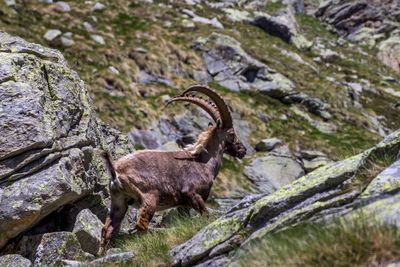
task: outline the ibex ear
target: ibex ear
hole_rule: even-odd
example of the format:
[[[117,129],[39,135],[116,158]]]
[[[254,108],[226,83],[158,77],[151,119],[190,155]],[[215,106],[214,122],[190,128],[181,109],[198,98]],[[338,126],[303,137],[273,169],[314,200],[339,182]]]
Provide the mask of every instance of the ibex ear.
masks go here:
[[[221,119],[217,119],[216,126],[217,124],[217,128],[220,128],[218,129],[222,128],[222,123]]]

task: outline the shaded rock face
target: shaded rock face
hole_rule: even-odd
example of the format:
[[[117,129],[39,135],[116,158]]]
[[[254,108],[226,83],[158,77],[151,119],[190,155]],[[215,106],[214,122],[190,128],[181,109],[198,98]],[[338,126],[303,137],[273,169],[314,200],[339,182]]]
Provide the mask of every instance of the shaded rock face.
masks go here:
[[[244,170],[244,174],[261,192],[270,193],[275,191],[284,185],[287,184],[304,175],[305,173],[302,167],[290,153],[281,155],[283,154],[271,152],[267,153],[263,156],[255,158]]]
[[[260,28],[267,33],[271,35],[276,36],[280,38],[284,41],[292,44],[299,49],[303,49],[305,50],[311,48],[312,43],[308,41],[305,37],[301,35],[299,31],[299,27],[294,16],[292,9],[288,8],[284,12],[280,12],[277,16],[271,16],[265,13],[258,12],[254,19],[250,23]]]
[[[65,205],[81,199],[95,190],[100,190],[108,183],[108,175],[102,161],[94,151],[95,146],[104,147],[117,153],[124,151],[124,138],[118,139],[118,133],[98,122],[91,107],[91,103],[84,85],[76,73],[69,68],[62,55],[57,51],[33,44],[0,32],[0,122],[0,248],[4,246],[10,239],[31,228],[48,215]]]
[[[400,216],[398,175],[399,171],[398,159],[400,148],[400,130],[388,136],[378,144],[362,153],[341,161],[326,165],[304,176],[268,195],[257,195],[253,197],[246,197],[224,215],[198,232],[191,240],[175,248],[171,252],[174,266],[188,266],[196,264],[203,264],[207,266],[214,259],[230,264],[234,263],[236,258],[247,252],[253,243],[265,237],[269,233],[305,220],[329,222],[336,216],[355,217],[360,210],[371,216],[377,216],[378,220],[394,223],[398,225]],[[370,177],[370,183],[364,189],[350,186],[354,183],[358,183],[357,178],[360,171],[376,163],[377,159],[386,156],[397,158],[396,162],[376,177]]]
[[[368,45],[372,47],[377,45],[380,41],[378,58],[384,63],[399,73],[400,72],[399,61],[399,46],[400,48],[398,33],[399,32],[398,15],[400,11],[400,5],[398,1],[375,1],[371,0],[349,1],[345,0],[337,1],[325,1],[316,12],[317,17],[326,22],[333,25],[341,35],[345,36],[350,40],[361,44]]]

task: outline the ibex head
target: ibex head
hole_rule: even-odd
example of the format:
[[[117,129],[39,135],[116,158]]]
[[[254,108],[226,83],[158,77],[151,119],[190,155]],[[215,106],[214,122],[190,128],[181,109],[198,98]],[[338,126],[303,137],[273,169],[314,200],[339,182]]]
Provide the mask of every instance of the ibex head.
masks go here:
[[[216,136],[219,142],[223,144],[225,149],[224,152],[234,157],[243,158],[246,153],[246,149],[235,132],[233,125],[231,114],[227,105],[220,95],[207,87],[199,85],[195,85],[190,87],[178,96],[172,98],[165,104],[167,105],[176,101],[183,101],[192,103],[197,105],[203,109],[212,117],[216,124]],[[209,97],[210,100],[194,95],[195,91],[201,93]]]

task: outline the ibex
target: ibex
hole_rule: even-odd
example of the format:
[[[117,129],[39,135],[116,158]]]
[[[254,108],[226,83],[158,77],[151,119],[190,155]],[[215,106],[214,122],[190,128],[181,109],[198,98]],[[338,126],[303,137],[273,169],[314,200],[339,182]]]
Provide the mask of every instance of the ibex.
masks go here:
[[[128,204],[133,202],[135,207],[140,208],[135,228],[146,232],[150,221],[156,211],[179,206],[191,207],[201,214],[208,213],[205,204],[214,180],[219,170],[224,153],[242,159],[246,153],[246,149],[235,133],[230,112],[225,102],[215,91],[203,86],[196,85],[189,88],[178,96],[172,98],[167,102],[166,106],[175,101],[189,102],[197,105],[206,111],[214,121],[215,125],[210,123],[208,129],[200,135],[196,143],[181,150],[173,151],[144,150],[129,154],[115,161],[106,152],[102,153],[112,174],[109,186],[111,197],[111,206],[102,233],[102,240],[100,253],[104,253],[106,247],[113,233],[117,232],[128,208]],[[205,94],[210,100],[199,97],[195,93]]]

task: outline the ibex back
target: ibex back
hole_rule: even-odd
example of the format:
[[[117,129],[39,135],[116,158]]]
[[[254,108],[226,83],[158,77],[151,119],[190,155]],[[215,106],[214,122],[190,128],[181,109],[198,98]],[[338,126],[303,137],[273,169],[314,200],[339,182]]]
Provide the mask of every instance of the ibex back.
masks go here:
[[[177,101],[184,101],[198,105],[208,113],[214,121],[205,132],[201,133],[196,143],[178,151],[170,151],[145,150],[126,155],[114,162],[107,152],[102,153],[112,174],[110,182],[111,207],[102,232],[101,254],[103,253],[113,233],[118,232],[128,207],[128,203],[132,203],[140,210],[135,227],[139,230],[146,231],[150,221],[156,211],[178,206],[190,207],[203,214],[208,212],[205,204],[214,180],[217,175],[224,153],[242,159],[246,153],[246,149],[235,133],[230,112],[224,100],[214,91],[204,86],[192,86],[180,95],[170,99],[167,104]],[[209,100],[193,95],[193,93],[205,94]]]

